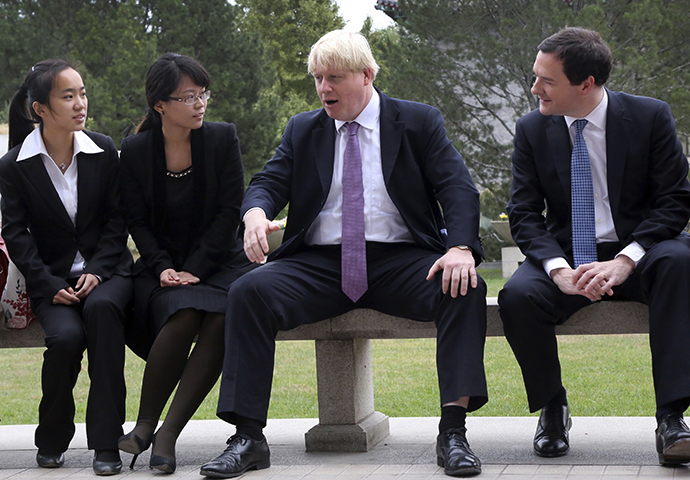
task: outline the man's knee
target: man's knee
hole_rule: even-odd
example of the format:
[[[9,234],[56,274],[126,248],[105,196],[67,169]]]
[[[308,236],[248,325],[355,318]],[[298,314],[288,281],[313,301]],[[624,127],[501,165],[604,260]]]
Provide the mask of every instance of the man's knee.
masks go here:
[[[502,318],[504,312],[514,311],[521,308],[528,296],[528,285],[524,282],[517,281],[511,277],[498,294],[498,302]]]
[[[259,274],[259,269],[247,273],[234,282],[229,289],[228,294],[228,305],[232,306],[238,302],[242,302],[251,301],[261,297],[269,279],[263,275]]]

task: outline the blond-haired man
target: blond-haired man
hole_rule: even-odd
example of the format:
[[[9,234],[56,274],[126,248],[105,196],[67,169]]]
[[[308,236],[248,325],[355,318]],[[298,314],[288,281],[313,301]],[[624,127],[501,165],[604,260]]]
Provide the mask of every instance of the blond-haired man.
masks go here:
[[[478,234],[479,212],[478,194],[461,157],[447,137],[439,111],[425,105],[389,98],[372,86],[378,69],[365,38],[356,33],[334,31],[321,38],[312,48],[308,65],[324,108],[297,115],[290,120],[275,155],[253,179],[242,204],[245,250],[251,261],[261,262],[268,251],[267,234],[278,227],[272,220],[289,202],[290,208],[282,246],[269,256],[269,263],[236,282],[229,294],[226,334],[226,352],[218,410],[219,417],[237,426],[237,434],[229,439],[227,451],[201,468],[201,474],[216,478],[227,478],[270,465],[268,444],[261,431],[266,423],[273,370],[274,341],[278,331],[325,319],[362,307],[421,321],[435,321],[438,328],[438,370],[442,409],[437,450],[439,461],[449,475],[464,476],[480,473],[481,468],[465,437],[465,414],[488,401],[483,364],[483,350],[486,324],[485,285],[474,269],[483,256]]]

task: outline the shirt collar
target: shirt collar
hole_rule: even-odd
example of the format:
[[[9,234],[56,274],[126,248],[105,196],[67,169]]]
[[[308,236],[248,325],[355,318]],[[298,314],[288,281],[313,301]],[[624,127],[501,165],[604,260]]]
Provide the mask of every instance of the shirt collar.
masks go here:
[[[380,97],[375,88],[373,91],[370,101],[354,121],[361,126],[370,130],[374,130],[376,127],[380,113]],[[337,131],[340,131],[341,127],[348,122],[339,120],[335,120],[335,126]]]
[[[17,158],[17,162],[33,157],[39,154],[49,155],[45,146],[39,127],[36,127],[24,140]],[[74,142],[73,146],[75,157],[78,153],[93,154],[104,152],[95,142],[82,131],[74,131]]]
[[[588,125],[591,124],[602,130],[606,130],[606,118],[608,102],[608,95],[605,87],[603,90],[603,95],[601,100],[595,109],[583,118],[588,121]],[[568,129],[578,118],[575,117],[564,116]]]

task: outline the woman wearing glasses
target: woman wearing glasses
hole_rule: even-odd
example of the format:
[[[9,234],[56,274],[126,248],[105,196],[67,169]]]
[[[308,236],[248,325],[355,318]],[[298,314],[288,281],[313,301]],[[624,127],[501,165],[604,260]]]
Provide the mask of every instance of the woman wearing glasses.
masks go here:
[[[2,233],[11,257],[25,278],[32,309],[45,332],[45,350],[41,378],[42,396],[39,407],[39,422],[35,433],[36,459],[39,467],[56,468],[64,464],[66,451],[75,433],[73,389],[80,371],[83,352],[87,349],[90,384],[86,414],[86,429],[89,448],[95,450],[93,469],[98,476],[119,474],[122,466],[117,445],[125,418],[125,382],[124,378],[125,342],[123,323],[132,298],[131,270],[132,256],[126,246],[127,233],[119,202],[117,150],[112,140],[105,135],[84,131],[88,104],[84,83],[78,72],[63,60],[44,60],[33,66],[12,101],[9,112],[9,152],[0,159],[0,190],[2,194]]]
[[[149,466],[170,474],[176,469],[175,444],[182,430],[215,383],[221,371],[224,351],[224,325],[227,291],[232,282],[252,267],[237,236],[240,207],[244,191],[244,180],[236,128],[233,124],[204,122],[204,116],[208,103],[210,78],[203,66],[189,56],[168,53],[159,58],[150,68],[146,80],[146,97],[149,108],[135,135],[123,140],[121,154],[121,192],[129,229],[141,256],[135,266],[135,320],[147,321],[155,340],[148,354],[136,427],[121,438],[117,446],[123,451],[137,455],[153,444]],[[177,385],[177,390],[162,426],[155,431],[164,406]],[[190,353],[195,338],[197,343]]]

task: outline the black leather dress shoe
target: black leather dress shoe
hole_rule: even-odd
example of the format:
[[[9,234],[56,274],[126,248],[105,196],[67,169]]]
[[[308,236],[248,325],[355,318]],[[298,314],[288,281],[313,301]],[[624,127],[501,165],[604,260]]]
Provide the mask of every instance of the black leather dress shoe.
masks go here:
[[[64,453],[54,454],[45,454],[37,453],[36,457],[36,461],[39,467],[46,468],[57,468],[63,466],[65,459]]]
[[[102,476],[115,475],[120,473],[122,468],[122,462],[120,461],[113,462],[99,461],[94,458],[93,465],[93,470],[96,475]]]
[[[562,456],[568,453],[569,449],[569,431],[572,425],[569,409],[567,405],[547,405],[541,411],[539,420],[533,443],[535,453],[540,456],[545,457],[555,457]]]
[[[656,430],[656,446],[659,457],[660,464],[665,465],[674,465],[690,463],[690,432],[680,413],[671,413],[662,417]]]
[[[481,473],[481,463],[477,456],[473,453],[466,438],[466,428],[454,428],[446,431],[438,435],[436,449],[438,467],[444,467],[444,474],[451,476],[463,477],[475,475]]]
[[[120,473],[122,468],[122,464],[118,450],[110,449],[112,450],[96,450],[93,461],[93,470],[96,475],[103,476],[115,475]]]
[[[239,476],[250,470],[256,470],[265,469],[270,467],[270,451],[265,437],[259,441],[255,440],[248,436],[238,432],[227,440],[228,446],[224,452],[216,458],[202,466],[200,470],[200,474],[211,478],[230,478]]]

